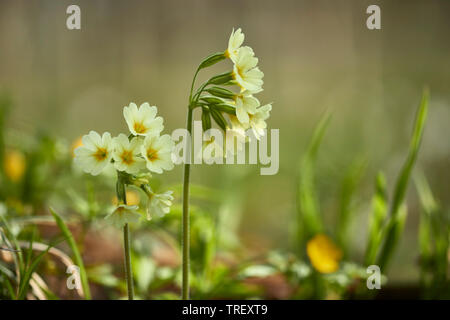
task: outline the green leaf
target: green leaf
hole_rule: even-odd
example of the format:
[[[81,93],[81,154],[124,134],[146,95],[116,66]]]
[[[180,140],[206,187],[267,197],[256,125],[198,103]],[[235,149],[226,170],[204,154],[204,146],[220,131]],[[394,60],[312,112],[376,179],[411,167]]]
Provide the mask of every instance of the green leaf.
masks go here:
[[[349,228],[355,213],[353,202],[354,195],[357,189],[359,183],[364,173],[367,163],[366,159],[357,158],[351,165],[342,182],[340,198],[339,213],[337,228],[337,240],[340,247],[346,256],[351,233],[349,232]]]
[[[74,260],[79,268],[80,272],[80,277],[83,290],[86,299],[90,301],[91,297],[88,280],[86,272],[82,258],[72,234],[63,220],[51,207],[50,209],[51,213],[53,216],[59,228],[63,234],[68,244],[71,249],[74,256]]]
[[[309,238],[323,229],[317,196],[314,178],[315,174],[315,166],[318,150],[331,117],[330,113],[327,112],[321,119],[315,129],[307,150],[300,163],[300,174],[298,182],[297,207],[297,245],[299,245]]]
[[[415,125],[413,131],[412,138],[410,142],[409,152],[399,177],[398,177],[394,193],[392,209],[391,210],[391,214],[395,216],[404,199],[406,192],[411,173],[415,163],[420,146],[428,110],[429,93],[426,88],[423,93],[422,99],[416,118]]]
[[[404,205],[404,200],[411,173],[415,163],[419,149],[427,116],[428,109],[429,93],[426,88],[423,92],[422,99],[417,113],[414,127],[410,143],[408,155],[406,160],[397,179],[394,191],[393,202],[391,208],[389,220],[384,233],[385,237],[384,242],[378,257],[378,264],[384,273],[387,266],[400,238],[399,232],[403,230],[404,219],[406,219],[406,210],[400,210]]]
[[[32,261],[30,265],[26,267],[26,268],[21,276],[19,287],[19,291],[17,296],[17,300],[23,300],[26,296],[27,290],[28,292],[29,283],[34,272],[45,254],[49,251],[52,246],[50,245],[49,245],[46,250],[42,252]]]
[[[407,208],[404,202],[400,208],[399,208],[395,217],[391,217],[390,221],[386,227],[383,231],[384,235],[384,240],[383,247],[378,258],[377,266],[378,265],[384,274],[386,272],[386,268],[391,259],[400,239],[404,229],[404,225],[406,220],[407,214]]]
[[[419,240],[421,275],[421,280],[426,290],[425,293],[427,298],[437,298],[442,295],[446,288],[448,264],[449,264],[448,258],[450,227],[450,217],[444,212],[433,194],[425,176],[421,173],[414,176],[414,180],[421,204],[419,231]]]
[[[375,264],[376,257],[382,238],[382,228],[384,220],[387,217],[388,203],[386,187],[386,180],[384,174],[381,172],[379,172],[376,178],[375,185],[375,194],[372,200],[372,210],[369,222],[369,232],[366,250],[365,253],[365,262],[366,266]]]

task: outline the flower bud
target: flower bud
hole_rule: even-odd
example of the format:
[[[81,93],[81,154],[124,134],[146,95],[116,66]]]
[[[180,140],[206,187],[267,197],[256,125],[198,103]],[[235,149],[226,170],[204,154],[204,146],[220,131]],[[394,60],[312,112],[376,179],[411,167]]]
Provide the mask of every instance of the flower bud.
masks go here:
[[[233,76],[232,72],[226,72],[221,74],[220,74],[211,78],[208,82],[211,84],[213,84],[218,85],[227,83],[233,80]]]
[[[206,102],[208,104],[220,104],[225,102],[221,99],[215,97],[209,96],[204,96],[200,99]]]
[[[200,64],[198,70],[199,68],[199,70],[210,66],[213,65],[226,58],[225,53],[223,52],[217,52],[219,53],[215,53],[205,58]]]
[[[210,113],[209,109],[205,108],[202,108],[202,125],[203,131],[206,131],[211,128],[211,120]]]
[[[210,109],[211,115],[219,127],[225,131],[227,126],[227,123],[222,114],[218,111],[214,109]]]
[[[236,115],[236,110],[234,106],[229,104],[223,103],[219,104],[216,104],[212,106],[215,109],[219,111],[227,113],[232,115]]]
[[[212,87],[205,90],[206,91],[211,94],[217,97],[229,99],[234,99],[235,95],[232,91],[220,87],[214,86],[216,87]]]

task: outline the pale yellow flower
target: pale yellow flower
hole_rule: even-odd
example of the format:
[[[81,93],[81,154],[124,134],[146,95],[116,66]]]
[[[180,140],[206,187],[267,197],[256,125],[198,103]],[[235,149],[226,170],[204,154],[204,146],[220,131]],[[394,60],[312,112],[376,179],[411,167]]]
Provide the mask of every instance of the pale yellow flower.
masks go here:
[[[240,123],[249,123],[249,114],[255,114],[256,111],[260,104],[259,100],[252,95],[256,93],[260,91],[260,90],[254,92],[246,90],[236,95],[235,100],[236,111],[236,115]]]
[[[259,140],[261,136],[265,135],[265,130],[267,127],[266,121],[265,120],[270,116],[270,112],[272,108],[272,104],[267,104],[256,109],[256,112],[253,114],[249,114],[249,121],[248,125],[252,130],[256,138]]]
[[[121,134],[113,139],[114,149],[113,157],[114,161],[114,166],[117,170],[126,172],[131,174],[135,174],[145,167],[144,166],[145,161],[140,155],[140,149],[142,144],[142,140],[136,137],[132,138],[131,142],[125,134]]]
[[[90,131],[89,135],[84,135],[82,139],[82,146],[77,147],[74,152],[75,156],[74,161],[87,173],[94,175],[98,175],[111,161],[113,148],[112,139],[110,133],[106,131],[101,137],[96,131]]]
[[[238,52],[242,45],[245,37],[245,36],[242,32],[240,27],[236,31],[233,29],[229,39],[228,46],[228,47],[225,52],[225,56],[229,58],[234,62],[235,62],[238,56]]]
[[[164,129],[162,117],[156,117],[157,111],[157,106],[150,106],[148,102],[141,104],[138,110],[136,103],[131,102],[128,106],[124,107],[123,114],[127,124],[130,131],[133,135],[139,135],[143,136],[152,135],[157,135]]]
[[[251,48],[247,47],[241,47],[238,51],[238,53],[233,69],[232,75],[234,80],[235,80],[236,84],[240,86],[242,90],[247,90],[256,91],[261,90],[263,83],[262,79],[264,76],[263,72],[259,70],[257,66],[258,62],[258,58],[254,57],[254,54]]]
[[[134,205],[130,205],[120,204],[115,210],[105,217],[112,225],[118,228],[121,228],[126,224],[133,222],[137,222],[141,216],[137,211],[138,207],[138,206]]]
[[[322,273],[333,273],[339,269],[339,262],[342,257],[342,252],[326,235],[322,234],[318,234],[308,241],[307,246],[307,254],[313,267],[318,271]]]
[[[173,192],[174,191],[169,191],[159,194],[154,193],[149,195],[149,198],[147,208],[147,220],[151,220],[153,214],[155,214],[159,217],[163,217],[166,214],[170,212],[170,208],[172,204],[174,197],[172,196]]]
[[[172,151],[175,145],[173,141],[170,136],[166,134],[161,136],[157,135],[149,136],[146,137],[141,147],[141,153],[145,160],[147,168],[150,172],[161,173],[165,170],[172,170],[174,166],[172,159]]]

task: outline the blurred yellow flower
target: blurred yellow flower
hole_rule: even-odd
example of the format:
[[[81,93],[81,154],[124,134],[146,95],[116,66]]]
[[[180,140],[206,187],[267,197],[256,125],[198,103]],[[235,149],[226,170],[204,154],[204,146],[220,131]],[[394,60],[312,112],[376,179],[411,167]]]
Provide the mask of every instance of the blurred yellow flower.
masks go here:
[[[342,257],[342,251],[334,244],[330,238],[323,234],[318,234],[308,241],[307,246],[307,253],[313,267],[318,271],[322,273],[332,273],[338,270],[339,266],[339,262]]]
[[[4,162],[4,168],[6,176],[12,181],[16,182],[20,181],[24,174],[26,166],[26,161],[25,157],[22,152],[15,150],[11,150],[6,152]]]
[[[135,205],[139,205],[140,201],[140,197],[137,191],[127,190],[126,192],[126,196],[127,204],[132,206]],[[119,205],[119,203],[117,198],[116,195],[113,199],[113,204],[117,206]]]
[[[83,146],[82,139],[81,135],[80,137],[73,141],[73,142],[70,149],[71,151],[72,158],[73,157],[75,157],[75,153],[74,152],[76,148]]]

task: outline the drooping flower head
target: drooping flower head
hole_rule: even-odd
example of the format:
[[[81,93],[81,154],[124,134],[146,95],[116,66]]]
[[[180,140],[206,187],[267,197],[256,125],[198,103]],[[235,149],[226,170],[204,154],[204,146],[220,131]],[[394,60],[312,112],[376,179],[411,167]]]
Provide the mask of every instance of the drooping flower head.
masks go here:
[[[164,127],[162,117],[156,117],[157,111],[157,106],[150,106],[148,102],[143,103],[138,109],[135,103],[131,102],[128,107],[124,107],[123,114],[127,124],[130,131],[133,135],[138,135],[143,136],[160,134]]]
[[[229,117],[230,119],[231,127],[227,127],[225,134],[225,157],[232,157],[243,151],[245,147],[246,142],[248,141],[248,137],[246,135],[246,131],[248,124],[242,124],[236,116],[230,115]]]
[[[172,151],[174,147],[174,143],[170,136],[166,134],[161,136],[157,135],[150,135],[145,138],[141,147],[141,153],[145,160],[147,169],[152,172],[161,173],[165,170],[169,170],[173,169],[174,165],[172,159]]]
[[[258,58],[255,57],[252,49],[248,47],[242,47],[238,50],[238,54],[234,65],[232,75],[237,85],[241,87],[241,90],[247,90],[256,91],[261,90],[263,83],[262,79],[264,76],[263,72],[257,67],[258,62]]]
[[[244,40],[245,36],[242,32],[240,27],[236,31],[233,29],[229,39],[228,46],[228,47],[225,52],[225,56],[229,58],[234,62],[236,61],[238,55],[238,51],[240,48]]]
[[[259,140],[261,136],[263,136],[265,132],[266,131],[263,130],[267,128],[267,124],[265,120],[270,116],[270,112],[272,108],[272,104],[267,104],[256,109],[256,112],[253,114],[249,114],[249,126],[252,130],[256,138]]]
[[[124,171],[128,173],[133,174],[138,173],[140,169],[144,168],[144,159],[140,155],[140,148],[142,144],[142,139],[135,137],[130,140],[125,134],[121,134],[113,139],[114,149],[113,157],[114,161],[114,167],[119,171]]]
[[[259,100],[252,95],[261,91],[260,90],[253,92],[249,90],[245,90],[240,93],[236,95],[235,99],[236,113],[237,119],[242,123],[249,123],[249,114],[255,114],[256,111],[260,104]]]
[[[119,204],[116,209],[105,217],[112,225],[118,228],[122,228],[126,224],[133,222],[137,222],[141,216],[137,211],[138,207],[137,205],[131,205]]]
[[[155,214],[159,217],[163,217],[166,214],[170,212],[170,208],[172,204],[174,197],[172,196],[173,192],[174,191],[168,191],[163,193],[159,194],[154,193],[150,195],[149,194],[149,198],[147,208],[147,220],[151,220],[153,214]]]
[[[111,161],[113,150],[113,145],[111,136],[109,132],[105,132],[101,137],[96,131],[90,131],[89,135],[84,135],[82,139],[82,146],[77,147],[74,151],[75,157],[74,161],[87,173],[94,175],[98,175]]]

